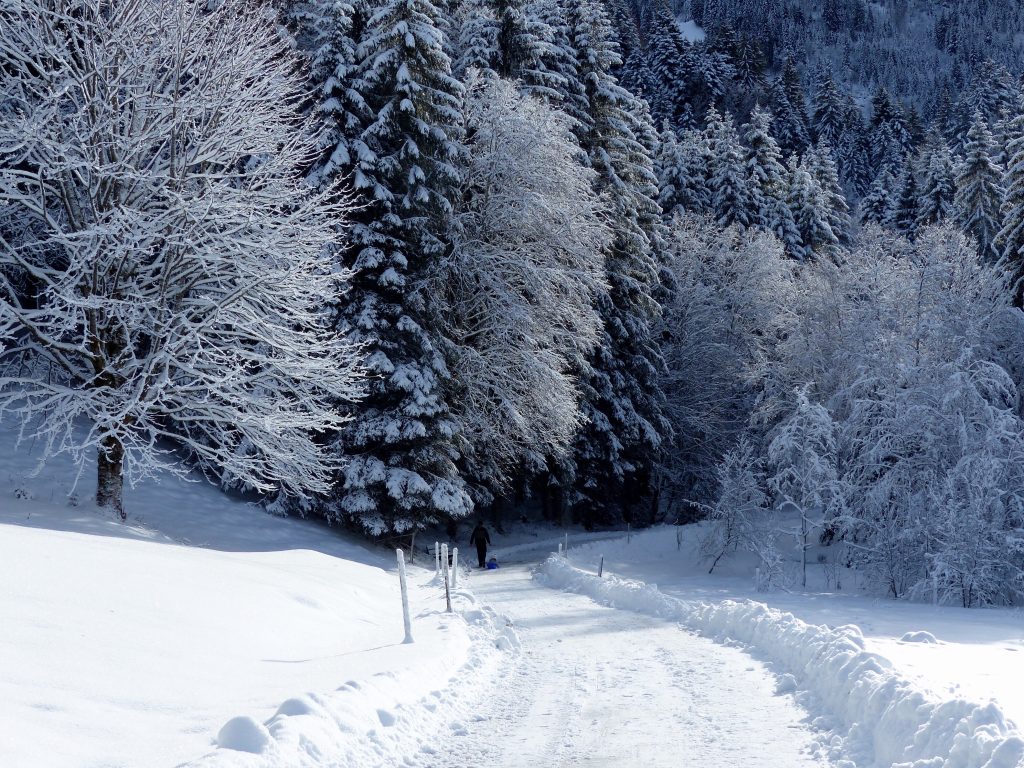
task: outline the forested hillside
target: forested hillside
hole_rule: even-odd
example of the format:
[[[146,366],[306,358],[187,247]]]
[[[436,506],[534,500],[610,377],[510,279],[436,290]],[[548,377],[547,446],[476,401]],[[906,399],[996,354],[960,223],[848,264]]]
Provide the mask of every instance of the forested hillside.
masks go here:
[[[767,574],[778,565],[776,512],[783,506],[801,510],[801,538],[832,544],[895,598],[932,592],[965,605],[1019,601],[1024,593],[1024,376],[1020,278],[1024,273],[1024,113],[1016,5],[830,2],[669,4],[658,0],[349,0],[158,2],[81,0],[70,17],[50,0],[15,0],[0,12],[0,407],[55,453],[97,463],[98,505],[122,512],[122,485],[159,470],[198,465],[223,487],[259,493],[275,511],[319,516],[379,538],[401,538],[478,513],[500,521],[527,505],[550,519],[593,526],[713,517],[723,520],[721,549],[754,548]],[[691,15],[706,37],[682,34]]]

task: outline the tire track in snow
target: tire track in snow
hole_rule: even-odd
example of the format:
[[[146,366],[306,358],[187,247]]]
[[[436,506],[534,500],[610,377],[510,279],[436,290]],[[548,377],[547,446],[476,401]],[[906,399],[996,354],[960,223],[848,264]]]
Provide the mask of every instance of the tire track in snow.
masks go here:
[[[812,755],[814,734],[804,720],[806,715],[789,696],[775,695],[775,679],[765,667],[736,648],[725,647],[661,620],[599,606],[587,597],[550,590],[535,584],[524,567],[474,574],[473,585],[479,599],[514,620],[524,650],[495,681],[463,681],[467,696],[475,696],[475,721],[454,723],[450,733],[438,734],[430,755],[422,755],[417,764],[423,768],[524,768],[539,765],[567,768],[664,768],[693,765],[709,768],[810,768],[830,765],[826,759]]]

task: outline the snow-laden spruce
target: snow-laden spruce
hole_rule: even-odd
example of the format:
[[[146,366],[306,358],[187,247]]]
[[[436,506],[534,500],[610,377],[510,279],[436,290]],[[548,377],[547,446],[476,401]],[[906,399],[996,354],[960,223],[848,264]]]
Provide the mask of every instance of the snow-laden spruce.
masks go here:
[[[293,57],[264,5],[246,0],[226,0],[214,7],[198,0],[83,0],[70,14],[65,3],[46,0],[8,0],[0,10],[0,93],[4,93],[0,142],[0,408],[21,418],[26,433],[45,441],[47,453],[98,454],[98,503],[122,513],[123,476],[133,481],[158,466],[175,466],[166,437],[226,474],[261,490],[282,487],[292,492],[327,491],[329,471],[313,435],[343,423],[330,404],[358,395],[356,360],[347,345],[327,329],[320,311],[324,298],[337,295],[344,275],[330,260],[343,210],[330,193],[314,194],[301,181],[317,144],[299,110],[302,88]]]

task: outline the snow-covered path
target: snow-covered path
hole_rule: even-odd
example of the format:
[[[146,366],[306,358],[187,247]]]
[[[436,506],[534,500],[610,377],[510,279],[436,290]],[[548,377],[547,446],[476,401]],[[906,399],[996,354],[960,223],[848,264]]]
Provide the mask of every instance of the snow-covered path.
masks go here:
[[[533,582],[527,568],[519,566],[473,575],[473,587],[480,601],[511,617],[519,633],[523,652],[497,682],[465,681],[464,686],[482,686],[475,723],[454,723],[450,734],[438,735],[437,754],[422,757],[421,766],[512,768],[544,766],[651,768],[697,764],[703,768],[802,768],[829,764],[811,755],[813,735],[791,697],[775,693],[775,678],[760,664],[738,649],[717,644],[664,621],[600,606],[586,597],[548,589]]]

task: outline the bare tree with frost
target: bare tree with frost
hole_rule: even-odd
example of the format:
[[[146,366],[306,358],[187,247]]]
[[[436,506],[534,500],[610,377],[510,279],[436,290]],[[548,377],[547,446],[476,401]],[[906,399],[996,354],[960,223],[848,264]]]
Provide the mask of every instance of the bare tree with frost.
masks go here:
[[[567,117],[533,97],[521,94],[513,82],[484,76],[470,80],[467,101],[468,156],[461,207],[456,212],[452,254],[438,264],[431,277],[436,294],[443,297],[444,334],[448,339],[449,367],[459,372],[454,412],[469,449],[465,458],[471,480],[491,494],[502,490],[509,475],[529,453],[539,462],[546,456],[564,454],[580,425],[579,388],[574,372],[581,370],[599,335],[601,320],[595,306],[596,295],[605,290],[603,250],[611,240],[601,200],[593,191],[594,172],[584,166]]]
[[[318,145],[299,109],[302,87],[294,60],[265,5],[251,0],[78,0],[7,0],[0,9],[0,316],[0,408],[21,418],[25,431],[44,440],[47,456],[67,451],[81,464],[95,450],[98,461],[97,503],[123,514],[122,485],[161,467],[175,468],[167,439],[258,489],[326,491],[329,473],[313,434],[341,426],[330,404],[357,397],[359,375],[351,349],[329,331],[318,307],[337,293],[344,275],[330,260],[344,206],[330,190],[314,195],[301,179]]]

